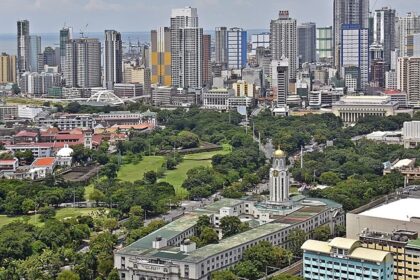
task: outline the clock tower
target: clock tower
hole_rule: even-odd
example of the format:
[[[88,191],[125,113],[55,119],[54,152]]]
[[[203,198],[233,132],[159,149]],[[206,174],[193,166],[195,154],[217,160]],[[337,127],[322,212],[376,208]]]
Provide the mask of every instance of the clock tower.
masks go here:
[[[289,200],[289,174],[286,163],[286,154],[281,150],[279,149],[274,152],[273,159],[273,164],[270,170],[269,182],[270,198],[270,202],[279,203],[285,202]]]

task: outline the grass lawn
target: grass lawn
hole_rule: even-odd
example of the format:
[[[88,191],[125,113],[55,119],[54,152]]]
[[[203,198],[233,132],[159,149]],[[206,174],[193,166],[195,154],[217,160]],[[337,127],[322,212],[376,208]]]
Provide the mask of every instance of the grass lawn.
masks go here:
[[[86,215],[92,216],[93,211],[95,211],[98,209],[88,208],[62,208],[58,210],[57,209],[56,215],[55,217],[60,220],[62,220],[66,218],[70,218],[80,216],[88,216]],[[24,216],[16,217],[9,217],[5,215],[0,215],[0,227],[1,227],[12,222],[16,220],[23,219]],[[38,215],[33,215],[29,216],[29,223],[37,226],[41,226],[44,224],[39,221],[39,215],[37,214]]]
[[[144,174],[149,171],[157,171],[161,167],[164,162],[164,156],[145,156],[142,161],[137,164],[128,164],[122,165],[118,173],[117,178],[123,181],[133,182],[142,179]]]
[[[298,187],[294,186],[292,187],[290,187],[289,192],[291,194],[299,194]]]
[[[188,196],[188,192],[184,189],[181,186],[187,176],[186,174],[190,169],[201,166],[211,166],[211,158],[217,154],[226,154],[231,151],[231,147],[228,145],[223,145],[223,150],[185,155],[183,161],[179,164],[175,170],[170,170],[166,172],[165,176],[158,181],[167,182],[174,186],[177,194],[184,198]],[[121,166],[117,178],[123,181],[133,182],[142,179],[145,172],[150,171],[155,171],[161,167],[164,162],[164,156],[145,156],[142,161],[137,164],[126,164]],[[93,186],[89,185],[86,189],[85,196],[87,198],[89,193],[93,190]]]

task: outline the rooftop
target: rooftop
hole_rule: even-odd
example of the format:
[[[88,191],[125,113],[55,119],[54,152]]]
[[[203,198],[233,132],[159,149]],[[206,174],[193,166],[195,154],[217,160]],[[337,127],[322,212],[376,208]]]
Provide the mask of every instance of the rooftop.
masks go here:
[[[416,198],[405,198],[407,199],[402,199],[386,204],[380,205],[379,207],[373,208],[364,212],[360,213],[360,215],[373,217],[380,218],[397,220],[402,221],[409,221],[413,217],[420,217],[420,199]]]
[[[32,163],[32,167],[45,167],[53,165],[56,160],[54,157],[46,157],[42,158],[38,158]]]

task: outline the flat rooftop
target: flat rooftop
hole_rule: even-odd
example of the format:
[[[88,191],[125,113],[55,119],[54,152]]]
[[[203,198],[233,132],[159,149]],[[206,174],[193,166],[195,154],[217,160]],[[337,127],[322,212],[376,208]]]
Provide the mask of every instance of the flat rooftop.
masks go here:
[[[390,219],[402,221],[409,221],[413,217],[420,217],[420,199],[414,198],[405,198],[407,199],[402,199],[386,204],[384,204],[361,213],[359,215],[374,217],[379,218]]]

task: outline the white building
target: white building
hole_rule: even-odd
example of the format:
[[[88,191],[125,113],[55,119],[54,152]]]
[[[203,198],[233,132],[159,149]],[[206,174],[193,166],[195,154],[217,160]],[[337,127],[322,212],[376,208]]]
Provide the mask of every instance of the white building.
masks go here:
[[[244,68],[247,64],[247,32],[240,28],[230,28],[227,32],[227,41],[228,63],[228,69],[240,69]]]
[[[234,97],[234,93],[233,90],[223,89],[225,88],[221,88],[217,89],[212,89],[208,91],[203,93],[203,98],[202,96],[203,104],[203,108],[207,109],[224,110],[228,110],[229,106],[229,98]]]
[[[262,32],[264,33],[259,33],[251,35],[251,55],[256,55],[256,50],[258,47],[269,48],[270,46],[270,33],[268,32]]]
[[[395,115],[398,108],[398,103],[391,101],[391,97],[387,96],[344,96],[337,102],[332,104],[332,113],[342,119],[344,123],[350,124],[355,123],[361,118],[368,116],[390,116]]]
[[[19,105],[18,108],[18,118],[26,119],[30,119],[33,120],[37,115],[43,111],[44,110],[40,107],[32,107],[21,105]]]
[[[398,87],[398,85],[397,80],[398,82],[397,76],[397,72],[394,70],[390,70],[385,73],[385,88],[388,89],[396,90]]]
[[[289,88],[289,61],[284,58],[281,60],[273,60],[271,63],[271,83],[273,95],[273,100],[277,107],[283,108],[287,107],[287,100]]]
[[[122,61],[123,51],[121,33],[114,30],[105,30],[104,57],[104,79],[103,86],[109,89],[113,89],[114,83],[121,83],[123,79],[122,72]]]
[[[404,122],[402,133],[403,137],[404,147],[407,148],[411,148],[416,147],[419,145],[420,141],[420,121],[411,121],[409,122]]]
[[[285,153],[281,150],[276,150],[274,154],[273,164],[270,170],[269,180],[270,198],[270,203],[281,203],[289,200],[289,188],[290,180],[289,173],[287,167],[286,161],[286,157]]]
[[[420,16],[413,12],[409,12],[406,16],[399,17],[397,24],[397,46],[400,51],[400,56],[413,56],[412,42],[410,42],[410,36],[420,32]],[[399,46],[398,44],[399,41]]]

